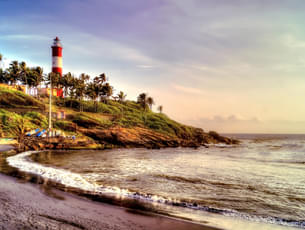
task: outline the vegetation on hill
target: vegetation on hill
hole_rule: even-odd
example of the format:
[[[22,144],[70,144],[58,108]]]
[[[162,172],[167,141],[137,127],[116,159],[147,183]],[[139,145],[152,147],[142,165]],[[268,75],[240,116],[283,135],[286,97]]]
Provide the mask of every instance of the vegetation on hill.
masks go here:
[[[0,87],[0,108],[16,108],[39,109],[43,110],[45,109],[45,105],[40,101],[31,96],[27,95],[22,92],[21,91],[8,89],[4,87]]]
[[[21,83],[30,87],[36,87],[42,83],[48,85],[52,81],[52,86],[63,91],[64,98],[59,97],[54,98],[53,111],[61,110],[65,110],[67,115],[65,120],[59,120],[53,119],[54,128],[82,136],[87,136],[103,144],[114,144],[117,146],[137,146],[155,147],[178,146],[198,146],[213,142],[235,143],[233,140],[221,136],[215,132],[206,133],[201,129],[181,124],[171,119],[163,113],[163,106],[158,106],[159,113],[152,112],[152,107],[155,103],[154,99],[145,93],[141,93],[137,98],[137,101],[126,100],[126,94],[121,91],[115,96],[113,96],[114,89],[109,83],[105,74],[101,74],[91,79],[89,75],[83,73],[78,78],[69,73],[62,76],[54,73],[44,74],[42,68],[38,67],[28,68],[25,62],[21,62],[13,61],[6,70],[0,69],[0,83],[14,85]],[[7,136],[24,136],[25,131],[36,128],[47,128],[48,124],[45,109],[48,103],[48,97],[33,97],[16,90],[0,87],[0,134]],[[35,113],[32,109],[38,109]]]

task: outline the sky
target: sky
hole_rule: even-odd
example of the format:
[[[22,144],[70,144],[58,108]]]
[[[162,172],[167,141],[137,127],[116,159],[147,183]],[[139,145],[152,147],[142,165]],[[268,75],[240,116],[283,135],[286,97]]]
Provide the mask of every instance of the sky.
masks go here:
[[[6,67],[11,60],[26,61],[29,66],[42,66],[47,74],[51,69],[51,42],[57,35],[61,40],[63,47],[63,73],[71,72],[77,75],[84,72],[93,77],[101,73],[105,72],[117,93],[121,90],[128,94],[128,99],[135,100],[140,93],[145,92],[155,99],[155,107],[162,105],[166,114],[176,120],[186,124],[200,127],[207,131],[214,130],[223,133],[305,133],[305,1],[301,0],[133,0],[124,1],[120,0],[0,0],[0,52],[5,58],[4,62]]]

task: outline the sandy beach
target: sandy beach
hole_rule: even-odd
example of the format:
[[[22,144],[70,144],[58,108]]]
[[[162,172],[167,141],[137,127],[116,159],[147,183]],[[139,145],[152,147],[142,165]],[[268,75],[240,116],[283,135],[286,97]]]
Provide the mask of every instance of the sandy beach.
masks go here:
[[[108,230],[121,229],[119,230],[128,229],[140,230],[147,229],[157,230],[168,229],[175,229],[180,230],[184,229],[193,230],[210,230],[217,229],[205,226],[149,213],[139,212],[125,208],[97,202],[55,189],[32,183],[2,174],[0,172],[0,230],[23,229],[103,229]],[[10,145],[0,145],[0,152],[14,148]]]
[[[152,214],[134,212],[128,209],[92,201],[54,189],[50,190],[46,190],[41,186],[22,181],[2,174],[0,174],[0,229],[110,229],[129,229],[140,230],[147,229],[156,229],[160,230],[165,229],[211,230],[216,228],[207,227],[181,220],[174,219]]]

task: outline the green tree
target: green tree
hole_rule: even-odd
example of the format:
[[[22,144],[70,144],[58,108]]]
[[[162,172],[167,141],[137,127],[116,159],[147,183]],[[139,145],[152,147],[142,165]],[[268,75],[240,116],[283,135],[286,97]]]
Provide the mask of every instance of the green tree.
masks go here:
[[[60,74],[58,73],[56,73],[52,72],[48,74],[47,77],[46,81],[49,86],[50,82],[52,82],[52,87],[54,90],[54,88],[58,89],[62,89],[63,86],[63,82]]]
[[[7,78],[8,82],[12,85],[15,85],[18,80],[20,80],[20,71],[21,73],[20,67],[18,63],[18,61],[12,61],[10,64],[9,68],[7,70],[8,73]]]
[[[76,95],[79,100],[80,110],[80,112],[83,112],[83,99],[85,95],[86,91],[86,83],[90,78],[90,76],[86,74],[82,73],[76,83],[76,92],[75,90]]]
[[[155,104],[154,99],[152,97],[148,97],[147,99],[147,103],[150,109],[152,109],[152,105]]]
[[[100,74],[100,75],[95,77],[94,80],[95,83],[98,84],[103,85],[107,80],[105,73],[104,73]]]
[[[31,90],[32,87],[37,89],[37,88],[41,83],[44,79],[43,72],[43,70],[40,66],[36,67],[30,68],[27,74],[27,84]],[[39,93],[38,96],[39,98]]]
[[[92,82],[91,82],[87,85],[86,90],[86,95],[91,99],[94,101],[95,111],[96,113],[97,111],[97,98],[99,97],[100,89],[100,85],[95,83],[94,81]]]
[[[109,97],[112,96],[113,92],[113,87],[109,85],[111,84],[107,83],[103,84],[105,85],[100,85],[99,88],[100,88],[99,95],[103,100],[104,103],[106,103]]]
[[[162,113],[163,111],[163,106],[161,105],[157,107],[159,108],[158,109],[159,113]]]
[[[74,86],[73,81],[74,81],[74,77],[69,71],[68,73],[62,76],[63,80],[63,84],[64,98],[65,98],[69,95],[69,91],[71,91]]]
[[[124,102],[127,96],[126,93],[125,95],[123,91],[120,91],[117,96],[118,99],[120,103]]]
[[[25,62],[20,62],[19,65],[19,70],[20,68],[18,80],[20,80],[24,85],[29,86],[28,82],[28,78],[30,74],[30,71]]]
[[[146,110],[147,102],[147,94],[145,93],[141,93],[137,98],[137,103],[141,105],[142,108]]]
[[[24,141],[26,134],[27,130],[28,132],[28,127],[29,123],[27,119],[23,117],[19,117],[21,118],[17,118],[14,122],[14,125],[10,126],[9,128],[9,132],[16,136],[18,143],[19,150],[24,150]]]
[[[8,75],[6,71],[4,71],[1,67],[0,70],[0,83],[3,83],[7,84],[8,82]]]

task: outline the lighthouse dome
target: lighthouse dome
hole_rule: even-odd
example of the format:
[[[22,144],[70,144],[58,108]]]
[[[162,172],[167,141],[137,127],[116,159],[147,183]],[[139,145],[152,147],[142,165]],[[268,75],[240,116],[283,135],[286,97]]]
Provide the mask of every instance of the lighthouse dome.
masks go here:
[[[61,42],[60,44],[60,40],[57,36],[54,40],[53,45],[55,47],[62,47]]]

